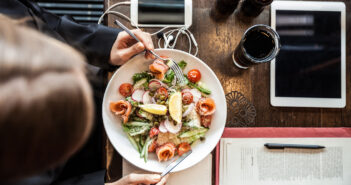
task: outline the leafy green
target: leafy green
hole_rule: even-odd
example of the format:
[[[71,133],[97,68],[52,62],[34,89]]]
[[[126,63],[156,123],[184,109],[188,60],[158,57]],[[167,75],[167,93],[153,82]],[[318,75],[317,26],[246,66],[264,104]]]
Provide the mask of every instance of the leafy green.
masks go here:
[[[146,78],[148,82],[149,81],[154,77],[152,75],[146,72],[142,72],[140,73],[135,73],[132,78],[133,80],[134,85],[136,82],[144,78]]]
[[[145,140],[142,135],[139,135],[140,141],[140,146],[144,146],[145,142]]]
[[[123,131],[129,134],[131,135],[129,136],[134,136],[147,133],[147,132],[150,128],[150,126],[133,126],[126,124],[124,124],[123,127]]]
[[[204,137],[206,133],[205,131],[204,133],[200,133],[196,135],[186,138],[186,140],[188,143],[192,143],[198,140],[199,139],[204,138]]]
[[[152,120],[153,119],[153,115],[152,114],[147,112],[140,109],[139,108],[138,114],[142,117],[148,120]]]
[[[183,71],[187,65],[187,63],[183,60],[179,62],[178,65]]]
[[[139,157],[143,158],[142,157],[144,158],[144,162],[147,162],[148,154],[148,150],[149,146],[154,140],[154,138],[152,139],[148,136],[146,140],[145,139],[145,144],[144,144],[141,152],[141,156]]]
[[[146,119],[135,116],[134,118],[133,116],[131,120],[139,122],[146,122],[147,120]]]
[[[149,82],[145,82],[143,85],[144,89],[147,90],[149,89],[148,85],[149,87]]]
[[[139,152],[140,150],[138,145],[137,144],[137,143],[133,137],[128,134],[127,135],[129,140],[134,148]]]
[[[133,115],[135,111],[137,108],[137,107],[132,106],[131,112],[130,115]]]
[[[133,137],[138,147],[138,152],[140,153],[142,149],[142,146],[140,144],[140,137],[139,136],[135,136]]]
[[[190,81],[188,79],[186,74],[184,74],[185,85],[188,85]]]
[[[141,79],[136,82],[135,83],[133,87],[133,89],[137,89],[143,86],[143,87],[148,86],[148,79],[147,78],[143,78]]]
[[[147,137],[142,149],[140,155],[141,159],[144,155],[145,153],[146,144],[150,141],[150,137]]]
[[[188,86],[189,86],[193,88],[195,88],[199,90],[201,92],[207,95],[210,95],[211,93],[211,91],[210,90],[200,86],[198,84],[194,83],[193,83],[188,80],[188,84],[187,82]]]
[[[204,138],[206,133],[207,133],[208,129],[208,128],[201,127],[199,128],[192,128],[192,130],[188,131],[190,130],[182,132],[179,136],[182,140],[183,141],[185,141],[189,143],[192,143],[199,139]]]
[[[203,127],[199,126],[200,122],[199,124],[200,120],[196,117],[191,117],[191,120],[188,121],[188,120],[182,124],[184,125],[182,126],[187,127],[193,129],[201,128]]]
[[[129,122],[125,124],[126,126],[131,127],[138,127],[147,126],[151,127],[152,126],[151,123],[146,122],[142,122],[134,121],[133,122]]]
[[[200,86],[198,84],[190,82],[187,77],[188,76],[184,75],[184,78],[186,82],[184,83],[187,84],[189,87],[198,89],[199,91],[207,95],[210,95],[211,93],[211,91],[210,90]]]
[[[126,100],[130,103],[132,103],[130,104],[134,107],[136,107],[140,104],[138,102],[133,100],[131,97],[127,97]]]
[[[169,69],[166,73],[163,82],[169,84],[173,81],[175,74],[173,70]],[[183,71],[184,69],[187,65],[187,63],[186,62],[182,60],[182,61],[178,63],[179,66]]]
[[[175,74],[173,71],[173,70],[170,69],[166,72],[163,82],[169,84],[173,81]]]
[[[133,121],[134,122],[129,122],[125,124],[123,124],[123,131],[132,136],[140,135],[148,133],[148,130],[151,128],[152,124],[147,122],[143,122]]]
[[[208,131],[208,128],[206,128],[200,127],[200,128],[189,130],[191,131],[186,131],[180,134],[179,137],[182,138],[190,137],[205,133]]]

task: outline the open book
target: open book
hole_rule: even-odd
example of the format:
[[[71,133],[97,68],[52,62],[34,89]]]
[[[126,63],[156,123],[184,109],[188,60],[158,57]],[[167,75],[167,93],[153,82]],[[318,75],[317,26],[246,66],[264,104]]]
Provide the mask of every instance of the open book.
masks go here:
[[[351,185],[351,138],[222,138],[220,142],[219,157],[219,184],[222,185]],[[268,149],[263,145],[266,143],[280,143],[303,144],[313,144],[322,145],[327,148],[321,149]]]

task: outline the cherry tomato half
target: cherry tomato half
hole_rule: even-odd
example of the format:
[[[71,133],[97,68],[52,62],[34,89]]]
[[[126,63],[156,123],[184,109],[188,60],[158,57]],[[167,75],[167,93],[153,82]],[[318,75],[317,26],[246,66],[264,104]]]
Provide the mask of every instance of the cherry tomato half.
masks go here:
[[[187,105],[193,102],[193,96],[191,92],[187,91],[183,91],[182,94],[182,100],[183,104]]]
[[[195,83],[199,81],[200,81],[201,78],[201,74],[199,70],[197,69],[193,69],[189,71],[187,75],[188,79],[192,82]]]
[[[159,134],[159,129],[155,127],[153,127],[152,129],[151,127],[149,134],[150,138],[151,138]]]
[[[157,147],[157,143],[155,139],[149,146],[148,148],[148,152],[155,152],[155,151]]]
[[[124,83],[120,85],[119,89],[119,93],[125,97],[127,97],[131,95],[133,91],[133,87],[132,84],[128,83]]]
[[[162,87],[161,86],[158,90],[157,88],[156,94],[159,95],[164,95],[165,98],[169,97],[168,96],[168,92],[166,88]]]
[[[191,148],[190,144],[186,142],[182,142],[184,143],[180,143],[177,150],[178,155],[180,156],[189,151]]]

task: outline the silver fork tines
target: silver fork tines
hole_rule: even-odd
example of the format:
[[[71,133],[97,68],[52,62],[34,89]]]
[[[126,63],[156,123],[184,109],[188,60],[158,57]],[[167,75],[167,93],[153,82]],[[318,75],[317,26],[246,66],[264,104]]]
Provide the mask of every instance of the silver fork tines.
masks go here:
[[[170,66],[169,66],[174,72],[176,76],[177,81],[179,80],[178,84],[183,85],[185,82],[183,75],[182,69],[179,66],[179,65],[172,60],[171,60],[172,62]]]
[[[172,63],[169,67],[173,70],[176,76],[176,80],[178,81],[179,80],[178,84],[182,86],[183,85],[185,85],[185,79],[184,79],[182,70],[176,62],[175,62],[171,59],[170,58],[168,59],[161,58],[159,55],[154,52],[155,51],[144,49],[154,55],[156,57],[166,62],[170,61],[168,60],[172,61]],[[116,24],[122,28],[124,30],[137,41],[140,42],[141,42],[129,29],[120,22],[117,20],[115,20],[115,24]]]
[[[157,54],[151,50],[148,51],[156,57],[166,62],[173,71],[174,72],[176,76],[176,80],[177,80],[179,85],[183,85],[185,84],[185,80],[183,75],[183,71],[182,70],[179,66],[174,60],[170,58],[166,59],[162,58]],[[168,64],[168,63],[168,61],[172,61],[171,64]]]

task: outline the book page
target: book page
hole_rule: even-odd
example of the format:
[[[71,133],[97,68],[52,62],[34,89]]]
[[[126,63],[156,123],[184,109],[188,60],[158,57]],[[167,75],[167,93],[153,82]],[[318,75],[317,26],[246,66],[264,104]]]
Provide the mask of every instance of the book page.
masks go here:
[[[351,138],[222,138],[220,145],[220,185],[298,185],[351,185]],[[263,145],[266,143],[278,143],[301,144],[315,144],[327,147],[323,149],[293,149],[289,148],[283,149],[268,149]]]

